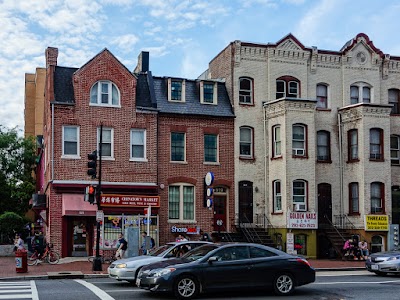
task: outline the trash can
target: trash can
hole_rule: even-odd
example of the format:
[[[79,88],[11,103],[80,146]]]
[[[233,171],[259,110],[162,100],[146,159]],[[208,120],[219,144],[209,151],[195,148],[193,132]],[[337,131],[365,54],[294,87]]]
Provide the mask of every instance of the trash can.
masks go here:
[[[15,255],[16,271],[18,273],[26,273],[27,271],[27,251],[25,250],[17,250]]]

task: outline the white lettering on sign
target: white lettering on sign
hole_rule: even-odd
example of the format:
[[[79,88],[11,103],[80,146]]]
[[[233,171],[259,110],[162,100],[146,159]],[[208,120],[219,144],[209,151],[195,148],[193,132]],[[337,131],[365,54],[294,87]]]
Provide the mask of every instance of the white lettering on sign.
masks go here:
[[[195,234],[199,234],[199,227],[180,227],[172,226],[171,228],[171,232],[174,233],[178,233]]]
[[[318,229],[318,222],[317,213],[315,212],[288,212],[287,217],[287,228],[300,229]]]

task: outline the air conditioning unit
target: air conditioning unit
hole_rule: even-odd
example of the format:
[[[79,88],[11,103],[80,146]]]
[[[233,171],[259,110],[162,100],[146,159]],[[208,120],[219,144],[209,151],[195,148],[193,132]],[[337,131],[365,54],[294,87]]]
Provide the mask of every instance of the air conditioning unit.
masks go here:
[[[304,149],[300,148],[293,148],[293,155],[298,156],[304,156]]]
[[[296,203],[295,206],[295,211],[306,211],[306,204],[304,204]]]
[[[33,194],[32,197],[32,201],[33,207],[38,208],[46,208],[46,195],[44,194]]]

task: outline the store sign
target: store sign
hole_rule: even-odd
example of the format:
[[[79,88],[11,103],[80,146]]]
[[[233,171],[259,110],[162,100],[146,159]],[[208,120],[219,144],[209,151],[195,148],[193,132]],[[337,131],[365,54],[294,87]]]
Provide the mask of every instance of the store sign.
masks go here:
[[[318,229],[318,222],[317,213],[315,212],[288,212],[287,217],[287,228],[298,229]]]
[[[365,230],[368,231],[388,231],[389,229],[389,216],[387,215],[365,215]]]
[[[144,196],[126,195],[104,194],[100,196],[101,206],[118,207],[150,207],[148,206],[156,207],[160,207],[160,196]]]
[[[178,233],[193,234],[199,234],[199,230],[200,228],[198,226],[194,227],[186,226],[182,227],[172,226],[171,228],[171,232],[174,233]]]
[[[294,248],[294,234],[288,232],[286,236],[286,245],[287,249],[286,250],[288,254],[296,254]]]

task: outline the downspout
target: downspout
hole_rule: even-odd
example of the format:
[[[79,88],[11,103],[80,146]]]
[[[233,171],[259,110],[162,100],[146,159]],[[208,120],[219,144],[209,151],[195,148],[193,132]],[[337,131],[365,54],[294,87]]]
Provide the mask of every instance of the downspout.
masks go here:
[[[268,143],[268,128],[267,124],[268,120],[266,115],[266,105],[264,102],[263,106],[263,110],[264,120],[263,124],[264,136],[264,188],[264,206],[265,204],[264,211],[264,218],[263,222],[265,228],[265,216],[266,218],[268,212],[267,210],[269,206],[269,194],[267,191],[269,179],[268,176],[269,163],[268,160],[268,151],[267,147]]]
[[[339,208],[340,220],[343,214],[343,198],[344,200],[343,191],[344,191],[343,184],[344,173],[343,166],[343,154],[342,143],[343,139],[342,134],[342,124],[341,115],[339,111],[338,114],[338,119],[339,139],[339,167],[340,191],[339,195],[340,199],[339,204]],[[340,221],[340,224],[342,227],[342,222]]]

